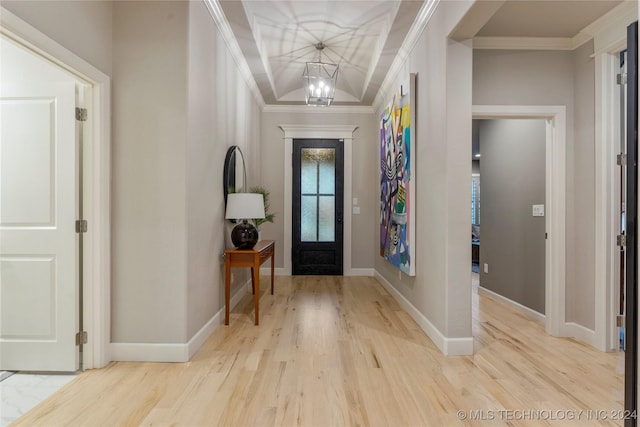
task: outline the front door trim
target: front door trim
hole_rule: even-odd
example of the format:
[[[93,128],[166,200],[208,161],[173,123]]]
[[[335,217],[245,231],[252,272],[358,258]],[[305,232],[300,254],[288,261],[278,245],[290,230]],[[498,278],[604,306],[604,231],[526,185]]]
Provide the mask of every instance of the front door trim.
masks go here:
[[[351,252],[352,240],[351,233],[352,167],[352,149],[353,135],[358,127],[354,125],[296,125],[284,124],[279,126],[284,133],[284,156],[283,160],[284,172],[284,240],[283,245],[284,275],[291,275],[292,271],[291,255],[292,241],[292,199],[293,165],[292,161],[293,151],[293,139],[339,139],[344,141],[344,213],[343,272],[345,276],[353,275],[351,264]]]

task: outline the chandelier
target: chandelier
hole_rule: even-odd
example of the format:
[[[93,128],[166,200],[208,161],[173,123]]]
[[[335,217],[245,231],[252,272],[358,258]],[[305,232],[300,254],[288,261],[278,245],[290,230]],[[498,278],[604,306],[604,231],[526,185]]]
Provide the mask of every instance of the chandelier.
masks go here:
[[[338,68],[338,64],[324,63],[321,57],[322,51],[326,46],[321,42],[314,45],[318,52],[318,58],[317,62],[306,62],[303,75],[305,87],[305,100],[307,105],[316,106],[329,106],[334,99]]]

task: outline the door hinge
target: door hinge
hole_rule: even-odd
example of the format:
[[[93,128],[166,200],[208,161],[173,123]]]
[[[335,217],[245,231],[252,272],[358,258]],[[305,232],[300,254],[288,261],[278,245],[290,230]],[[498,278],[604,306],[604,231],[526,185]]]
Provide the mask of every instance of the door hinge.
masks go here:
[[[88,224],[87,220],[76,220],[75,224],[76,232],[77,233],[84,233],[88,231]]]
[[[623,315],[617,315],[616,318],[616,326],[619,327],[624,327],[625,325],[625,316]]]
[[[626,166],[627,164],[627,154],[623,153],[621,153],[616,156],[616,161],[617,165],[622,166]]]
[[[626,246],[626,235],[622,234],[616,236],[616,242],[617,246]]]
[[[87,110],[86,108],[82,108],[76,107],[75,112],[75,116],[77,121],[79,121],[83,122],[87,120],[87,114],[88,116]]]
[[[616,82],[618,85],[622,85],[627,84],[627,74],[625,73],[621,73],[623,74],[617,74],[616,77]]]
[[[75,334],[77,335],[75,337],[76,341],[76,345],[85,344],[89,343],[88,342],[88,335],[86,331],[81,331]]]

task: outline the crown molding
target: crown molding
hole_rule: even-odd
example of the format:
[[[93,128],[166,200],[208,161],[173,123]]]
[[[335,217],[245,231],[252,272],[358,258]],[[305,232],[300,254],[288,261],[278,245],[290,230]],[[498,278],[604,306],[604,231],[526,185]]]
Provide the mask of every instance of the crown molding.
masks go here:
[[[575,50],[573,38],[539,37],[479,37],[473,38],[473,49],[515,50]]]
[[[317,114],[373,114],[374,110],[372,106],[354,106],[334,105],[327,107],[312,107],[305,105],[264,105],[262,111],[266,113],[294,113]]]
[[[219,0],[203,0],[203,1],[220,32],[228,48],[230,53],[239,69],[240,74],[258,103],[260,107],[264,107],[265,102],[254,78],[247,62],[219,3]]]
[[[413,23],[386,75],[375,98],[373,103],[374,111],[379,110],[393,89],[394,82],[408,58],[419,38],[426,27],[436,8],[441,0],[425,0],[425,1],[416,19]]]

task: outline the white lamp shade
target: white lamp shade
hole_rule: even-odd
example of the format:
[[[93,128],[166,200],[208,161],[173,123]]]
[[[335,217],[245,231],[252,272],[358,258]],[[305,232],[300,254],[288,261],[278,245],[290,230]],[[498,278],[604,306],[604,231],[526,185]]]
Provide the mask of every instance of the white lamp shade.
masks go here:
[[[254,219],[265,218],[264,199],[263,195],[259,193],[229,193],[227,199],[225,219]]]

